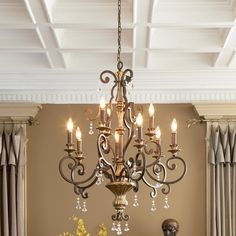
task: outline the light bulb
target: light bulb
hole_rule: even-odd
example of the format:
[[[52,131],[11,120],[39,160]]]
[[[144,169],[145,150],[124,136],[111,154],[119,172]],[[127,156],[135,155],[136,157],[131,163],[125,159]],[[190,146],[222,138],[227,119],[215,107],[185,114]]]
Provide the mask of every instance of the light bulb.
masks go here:
[[[161,136],[161,131],[159,126],[157,126],[155,130],[155,134],[157,139],[159,140]]]
[[[67,125],[67,130],[70,132],[74,131],[73,130],[73,125],[74,127],[73,122],[71,116],[68,120]]]
[[[118,143],[119,143],[119,134],[116,130],[114,137],[115,137],[115,142]]]
[[[82,134],[80,129],[79,126],[78,126],[76,130],[76,137],[78,141],[81,141],[82,139]]]
[[[139,113],[136,119],[137,126],[141,127],[143,122],[143,118],[141,113]]]
[[[153,104],[151,103],[149,107],[149,116],[152,117],[154,116],[155,110]]]
[[[174,118],[172,122],[171,127],[172,133],[176,133],[177,131],[177,122],[175,118]]]
[[[100,103],[100,107],[101,109],[105,109],[106,105],[106,103],[105,98],[101,98]]]
[[[108,117],[111,117],[111,108],[109,106],[107,109],[107,113]]]

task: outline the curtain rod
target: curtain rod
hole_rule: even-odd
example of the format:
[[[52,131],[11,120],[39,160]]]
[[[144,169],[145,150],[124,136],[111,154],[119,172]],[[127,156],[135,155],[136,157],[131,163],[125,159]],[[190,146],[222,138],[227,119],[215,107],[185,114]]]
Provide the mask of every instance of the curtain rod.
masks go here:
[[[198,119],[191,119],[187,121],[187,127],[189,128],[193,126],[194,125],[195,125],[208,122],[236,122],[236,118],[232,119],[234,118],[229,119],[231,118],[226,119],[228,118],[219,119],[221,118],[217,119],[210,119],[200,118]]]
[[[12,125],[17,124],[21,125],[19,124],[26,124],[31,126],[38,125],[39,125],[39,123],[36,119],[32,118],[27,119],[29,120],[10,120],[12,119],[4,120],[0,120],[0,124],[7,125],[7,124]]]

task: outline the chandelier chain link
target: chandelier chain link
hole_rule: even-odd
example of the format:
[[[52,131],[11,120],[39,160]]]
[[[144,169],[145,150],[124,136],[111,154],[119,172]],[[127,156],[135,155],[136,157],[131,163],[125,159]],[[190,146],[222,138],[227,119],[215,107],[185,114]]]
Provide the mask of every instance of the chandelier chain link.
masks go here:
[[[121,35],[122,31],[121,22],[121,0],[118,0],[118,45],[117,60],[117,66],[118,70],[121,70],[122,69],[122,65],[123,63],[121,61]]]

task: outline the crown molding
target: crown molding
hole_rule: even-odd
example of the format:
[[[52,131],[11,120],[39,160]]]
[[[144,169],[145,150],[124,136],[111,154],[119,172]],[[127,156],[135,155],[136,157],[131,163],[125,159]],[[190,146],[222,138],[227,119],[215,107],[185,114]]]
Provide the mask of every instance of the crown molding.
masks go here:
[[[207,103],[197,103],[193,104],[195,108],[195,109],[199,115],[207,119],[216,119],[229,118],[236,117],[236,102],[232,103],[217,103],[213,104]]]
[[[10,118],[16,120],[16,119],[27,120],[30,118],[34,118],[37,114],[40,109],[42,108],[40,104],[34,103],[24,103],[14,102],[16,103],[10,102],[2,102],[4,103],[0,103],[0,118]]]
[[[128,94],[129,99],[137,103],[151,103],[149,102],[166,104],[171,103],[192,103],[196,104],[204,102],[236,103],[236,90],[195,90],[191,89],[185,90],[177,89],[179,90],[168,90],[164,89],[160,90],[144,90],[139,90],[131,91],[131,94]],[[109,98],[109,91],[105,92],[102,94],[93,90],[81,90],[16,90],[0,90],[0,102],[19,102],[23,103],[28,102],[39,104],[91,104],[98,103],[101,96],[105,95],[105,97]],[[201,113],[202,115],[203,109]]]

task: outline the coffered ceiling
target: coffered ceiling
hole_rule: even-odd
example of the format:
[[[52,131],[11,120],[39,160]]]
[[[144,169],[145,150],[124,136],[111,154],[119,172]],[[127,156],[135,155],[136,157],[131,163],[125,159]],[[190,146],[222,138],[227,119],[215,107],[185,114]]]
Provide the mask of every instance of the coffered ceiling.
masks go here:
[[[0,0],[0,101],[27,101],[45,103],[92,103],[97,102],[99,95],[96,89],[100,86],[98,82],[100,72],[105,69],[116,70],[116,50],[117,0]],[[122,15],[123,33],[122,37],[123,51],[122,58],[126,67],[133,68],[135,77],[134,82],[135,87],[129,95],[137,102],[146,102],[179,103],[186,102],[213,101],[236,102],[236,0],[122,0]],[[102,86],[105,93],[109,90]]]

